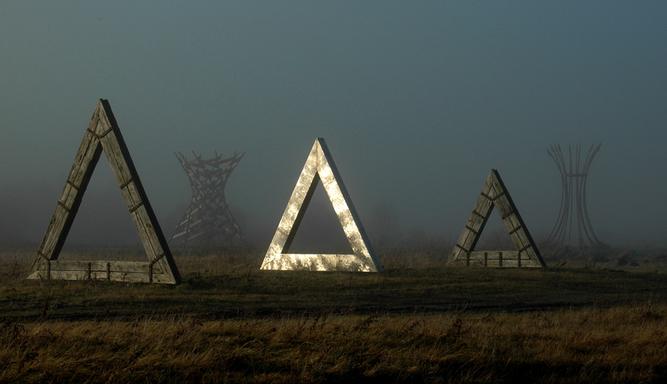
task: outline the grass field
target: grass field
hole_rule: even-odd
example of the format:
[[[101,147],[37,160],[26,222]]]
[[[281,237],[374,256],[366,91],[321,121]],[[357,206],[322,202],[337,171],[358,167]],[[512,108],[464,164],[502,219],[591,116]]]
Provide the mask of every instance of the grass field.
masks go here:
[[[386,274],[263,272],[256,270],[260,257],[200,256],[176,258],[185,280],[180,286],[132,285],[101,282],[44,282],[23,280],[33,255],[19,251],[0,255],[0,382],[285,382],[522,382],[574,382],[658,383],[667,381],[667,275],[662,268],[638,267],[635,272],[593,268],[553,268],[546,270],[507,270],[448,268],[428,258],[386,260]]]

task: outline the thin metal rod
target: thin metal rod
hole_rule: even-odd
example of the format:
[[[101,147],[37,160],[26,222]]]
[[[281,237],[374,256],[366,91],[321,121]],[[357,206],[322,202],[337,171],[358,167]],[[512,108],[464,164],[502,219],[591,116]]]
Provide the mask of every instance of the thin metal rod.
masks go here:
[[[567,245],[575,245],[579,248],[602,245],[595,232],[590,218],[587,199],[588,195],[588,180],[591,166],[601,148],[602,144],[591,145],[585,152],[580,145],[567,147],[567,153],[565,153],[560,145],[553,145],[548,148],[547,152],[554,162],[560,174],[562,192],[560,201],[559,210],[556,220],[547,240],[549,244],[559,247]]]

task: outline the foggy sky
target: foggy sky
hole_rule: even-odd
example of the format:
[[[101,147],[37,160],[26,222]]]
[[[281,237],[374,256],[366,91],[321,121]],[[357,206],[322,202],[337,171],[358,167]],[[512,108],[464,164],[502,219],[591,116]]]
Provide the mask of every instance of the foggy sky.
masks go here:
[[[315,137],[325,137],[367,230],[379,238],[382,210],[388,209],[402,232],[424,232],[449,239],[457,237],[490,168],[499,169],[529,227],[539,239],[551,229],[561,196],[557,171],[545,151],[550,144],[603,143],[602,151],[592,168],[589,187],[591,217],[601,239],[609,243],[666,245],[667,185],[665,177],[667,126],[667,4],[663,1],[457,1],[285,1],[113,1],[0,1],[0,243],[40,241],[98,97],[109,99],[152,204],[167,233],[189,201],[189,186],[173,152],[246,153],[228,185],[228,199],[245,227],[267,245]],[[103,228],[117,229],[118,240],[135,235],[122,227],[129,223],[115,181],[104,168],[95,178],[83,206],[78,240],[110,241],[99,235]]]

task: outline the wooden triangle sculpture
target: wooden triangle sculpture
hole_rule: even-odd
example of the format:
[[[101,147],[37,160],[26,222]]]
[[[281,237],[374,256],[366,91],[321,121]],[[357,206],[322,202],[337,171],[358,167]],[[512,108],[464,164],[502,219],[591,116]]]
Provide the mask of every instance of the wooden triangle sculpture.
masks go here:
[[[262,270],[300,270],[333,271],[377,272],[381,270],[381,266],[371,249],[369,241],[358,217],[324,140],[320,137],[314,143],[285,210],[276,230],[261,267]],[[319,181],[321,181],[328,197],[334,209],[354,254],[296,254],[286,253],[293,239]]]
[[[533,267],[540,268],[546,266],[536,245],[531,236],[497,170],[493,169],[488,177],[475,207],[450,257],[450,263],[468,265],[476,265],[488,267]],[[501,217],[515,247],[516,251],[475,251],[475,247],[494,208],[499,207]]]
[[[108,101],[102,99],[98,103],[77,153],[65,186],[40,247],[29,279],[96,280],[177,284],[180,279],[179,274],[158,222],[149,202],[116,121]],[[114,261],[59,261],[58,258],[80,205],[93,172],[102,152],[104,152],[116,177],[128,209],[137,229],[148,260],[144,262]]]

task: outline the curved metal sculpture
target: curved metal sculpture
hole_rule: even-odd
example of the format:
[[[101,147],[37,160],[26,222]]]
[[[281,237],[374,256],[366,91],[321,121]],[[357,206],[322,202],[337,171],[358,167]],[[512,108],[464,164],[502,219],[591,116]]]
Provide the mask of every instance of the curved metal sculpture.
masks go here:
[[[283,214],[261,266],[261,270],[301,270],[324,271],[378,272],[382,269],[381,265],[373,252],[368,239],[327,147],[323,139],[319,137],[313,145],[308,157]],[[296,254],[287,252],[319,181],[321,181],[328,197],[334,209],[348,241],[354,254]]]
[[[605,245],[599,239],[594,231],[588,211],[587,194],[587,183],[591,165],[601,148],[601,144],[589,146],[588,151],[584,154],[580,145],[574,146],[568,146],[567,151],[563,150],[560,145],[555,145],[548,148],[548,153],[555,163],[560,173],[561,178],[562,192],[559,213],[553,228],[547,240],[547,244],[557,247],[571,246],[582,248],[600,246]]]
[[[231,246],[243,242],[240,228],[231,212],[225,196],[225,187],[231,174],[242,158],[244,154],[235,154],[231,157],[224,158],[216,153],[215,157],[206,160],[199,154],[193,152],[193,158],[189,159],[181,153],[175,153],[189,179],[192,191],[191,201],[186,212],[177,226],[171,239],[174,244],[186,247],[190,245],[210,246],[219,245]]]

